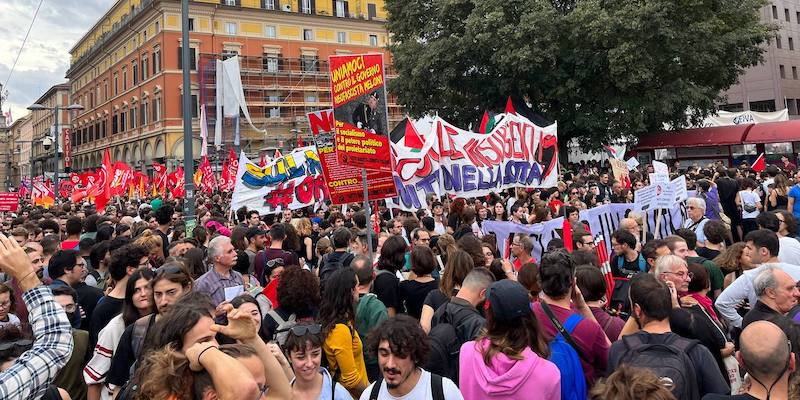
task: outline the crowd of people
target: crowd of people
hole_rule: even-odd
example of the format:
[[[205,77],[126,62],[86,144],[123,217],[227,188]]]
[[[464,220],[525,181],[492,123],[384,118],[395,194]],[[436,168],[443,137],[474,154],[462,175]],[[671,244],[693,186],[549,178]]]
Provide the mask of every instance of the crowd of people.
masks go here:
[[[4,213],[0,237],[0,396],[5,399],[412,399],[708,399],[800,399],[796,358],[800,350],[800,281],[800,175],[787,166],[770,166],[760,174],[745,166],[672,167],[672,175],[683,174],[693,195],[685,203],[686,221],[672,235],[660,238],[641,231],[645,216],[627,213],[611,236],[610,260],[604,265],[597,249],[598,238],[580,218],[580,211],[604,204],[633,202],[636,190],[648,184],[652,165],[630,172],[630,189],[613,180],[608,165],[591,162],[565,165],[556,188],[510,190],[474,199],[430,197],[426,208],[412,213],[380,206],[376,220],[380,231],[367,235],[373,224],[358,204],[317,206],[263,215],[254,209],[229,210],[227,194],[201,195],[196,201],[198,225],[187,232],[182,199],[117,199],[101,211],[89,203],[59,202],[48,210],[22,203],[17,213]],[[516,234],[502,241],[481,229],[485,220],[535,224],[561,216],[568,219],[572,234],[553,240],[534,258],[534,242],[528,234]]]

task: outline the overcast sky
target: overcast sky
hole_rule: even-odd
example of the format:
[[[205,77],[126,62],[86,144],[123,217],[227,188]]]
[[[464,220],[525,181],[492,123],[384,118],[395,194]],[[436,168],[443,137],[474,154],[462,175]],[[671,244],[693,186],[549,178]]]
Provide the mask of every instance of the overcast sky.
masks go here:
[[[65,82],[65,73],[69,66],[69,50],[97,21],[113,4],[115,0],[44,0],[30,34],[8,85],[2,89],[8,92],[8,97],[2,107],[5,113],[10,107],[14,120],[28,113],[26,107],[32,104],[51,86]],[[35,10],[40,0],[0,0],[0,48],[0,84],[5,84]]]

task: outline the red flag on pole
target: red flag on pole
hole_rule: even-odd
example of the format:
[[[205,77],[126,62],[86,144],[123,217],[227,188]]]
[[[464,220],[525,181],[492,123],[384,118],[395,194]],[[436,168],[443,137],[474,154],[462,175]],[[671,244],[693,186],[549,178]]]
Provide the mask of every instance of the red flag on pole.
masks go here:
[[[96,188],[95,203],[96,209],[98,213],[104,209],[110,198],[110,182],[113,175],[113,168],[111,163],[109,150],[107,148],[104,153],[103,164],[96,176],[96,180],[95,184]]]
[[[764,153],[761,153],[756,159],[753,163],[752,167],[753,171],[754,171],[758,173],[762,172],[766,167],[764,155]]]
[[[570,253],[573,251],[572,228],[571,224],[567,216],[565,216],[562,225],[562,238],[564,242],[565,249]]]
[[[487,111],[484,111],[484,113],[480,124],[479,133],[486,133],[486,128],[488,124],[489,120],[489,115]]]
[[[515,110],[511,96],[508,96],[507,103],[505,109],[505,113],[510,114],[517,114],[516,110]]]
[[[303,147],[303,142],[302,137],[299,136],[298,138],[297,145],[298,148]]]
[[[606,295],[607,303],[612,298],[615,282],[611,270],[610,265],[609,252],[607,251],[605,242],[602,235],[598,235],[595,239],[596,249],[601,272],[602,272],[606,283]]]

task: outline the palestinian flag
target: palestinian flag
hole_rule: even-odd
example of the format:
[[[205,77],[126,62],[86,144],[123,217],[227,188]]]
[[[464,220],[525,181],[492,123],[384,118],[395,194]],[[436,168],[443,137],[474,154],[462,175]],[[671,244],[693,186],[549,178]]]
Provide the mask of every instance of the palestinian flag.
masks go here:
[[[764,153],[761,153],[756,159],[753,163],[752,166],[753,171],[754,171],[758,173],[762,172],[765,168],[766,167]]]

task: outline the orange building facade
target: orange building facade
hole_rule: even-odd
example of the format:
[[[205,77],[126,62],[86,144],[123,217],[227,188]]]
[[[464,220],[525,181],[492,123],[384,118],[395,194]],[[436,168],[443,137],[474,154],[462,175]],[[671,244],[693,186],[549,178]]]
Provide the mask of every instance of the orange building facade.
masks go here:
[[[215,118],[215,60],[237,55],[241,58],[242,81],[249,112],[257,130],[250,127],[243,117],[239,119],[240,147],[251,156],[272,152],[274,148],[291,149],[300,140],[309,144],[311,137],[305,113],[331,107],[328,57],[335,54],[384,53],[388,65],[391,56],[385,49],[388,39],[382,0],[354,1],[203,0],[190,2],[191,85],[195,159],[200,153],[199,106],[205,103],[210,145],[213,141]],[[72,102],[86,107],[72,119],[72,171],[100,167],[105,149],[109,149],[113,161],[124,161],[138,169],[148,170],[154,161],[173,164],[183,160],[182,87],[180,0],[119,0],[71,50],[72,58],[68,73]],[[232,145],[235,128],[233,119],[224,119],[223,146],[218,153],[212,146],[209,155],[226,153]],[[390,125],[402,119],[402,109],[389,100]],[[392,79],[391,67],[387,67],[387,78]]]

